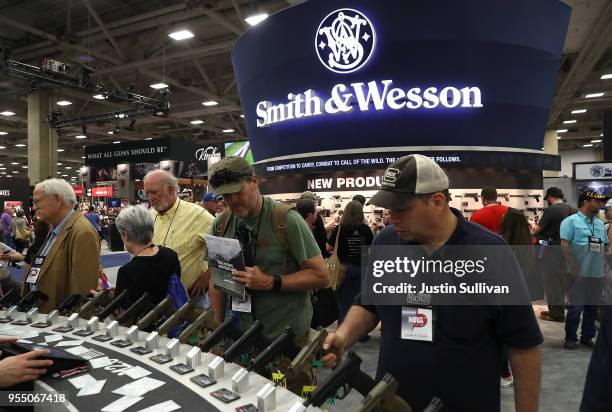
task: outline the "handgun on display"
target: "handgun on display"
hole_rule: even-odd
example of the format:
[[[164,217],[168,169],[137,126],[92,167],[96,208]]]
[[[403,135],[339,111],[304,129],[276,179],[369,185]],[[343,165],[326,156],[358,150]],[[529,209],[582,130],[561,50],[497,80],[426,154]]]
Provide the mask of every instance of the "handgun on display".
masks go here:
[[[103,289],[100,291],[80,309],[79,313],[79,317],[83,319],[89,319],[96,309],[101,306],[103,302],[107,300],[109,293],[109,289]]]
[[[282,354],[283,354],[287,347],[292,344],[295,335],[290,327],[286,327],[282,333],[277,337],[250,362],[249,371],[254,371],[262,376],[265,372],[266,366]]]
[[[119,324],[124,324],[129,322],[135,319],[140,315],[152,305],[150,300],[151,296],[148,292],[144,292],[142,296],[121,315],[117,320]]]
[[[235,318],[232,316],[227,319],[206,338],[200,346],[203,352],[209,352],[212,348],[223,340],[229,333],[232,328],[235,321]]]
[[[191,336],[195,334],[200,328],[204,328],[210,330],[215,330],[219,326],[218,322],[214,320],[214,312],[211,308],[210,310],[206,311],[201,314],[182,332],[178,338],[181,343],[185,344]]]
[[[289,366],[290,371],[301,370],[305,364],[311,362],[312,357],[315,356],[322,351],[322,347],[323,343],[327,337],[328,333],[326,329],[320,326],[314,334],[314,338],[302,348],[296,357],[292,361]]]
[[[223,353],[222,358],[227,362],[234,362],[234,360],[244,353],[248,352],[257,340],[262,336],[264,325],[257,319],[251,326]]]
[[[5,293],[1,298],[0,296],[0,308],[8,307],[9,306],[19,300],[19,296],[16,290],[17,289],[10,289],[9,291]]]
[[[509,194],[507,193],[498,193],[498,195],[496,196],[504,198],[506,202],[509,202]]]
[[[531,197],[535,198],[538,203],[540,200],[541,195],[539,194],[528,194],[527,197]]]
[[[104,321],[108,316],[112,314],[115,310],[119,308],[128,295],[128,290],[124,289],[119,296],[115,297],[106,307],[97,314],[97,316],[100,322]]]
[[[146,330],[150,326],[168,312],[171,307],[173,303],[171,297],[167,296],[154,308],[138,321],[138,329],[142,331]]]
[[[476,192],[472,193],[465,193],[464,192],[463,197],[473,198],[475,202],[478,202],[479,198],[479,197],[478,193],[474,193]]]
[[[26,312],[35,306],[39,305],[40,303],[48,301],[48,296],[42,292],[38,291],[31,291],[20,300],[16,304],[18,310],[22,312]]]
[[[188,312],[193,306],[193,300],[189,300],[184,304],[175,312],[159,327],[157,331],[159,335],[165,335],[169,332],[171,328],[177,324],[183,319],[184,319]]]
[[[85,297],[79,293],[75,293],[67,298],[57,307],[57,311],[61,314],[69,314],[75,311],[85,299]]]
[[[396,395],[396,392],[399,384],[393,376],[387,373],[361,401],[353,411],[354,412],[387,411],[401,411],[410,412],[412,409],[404,400]]]

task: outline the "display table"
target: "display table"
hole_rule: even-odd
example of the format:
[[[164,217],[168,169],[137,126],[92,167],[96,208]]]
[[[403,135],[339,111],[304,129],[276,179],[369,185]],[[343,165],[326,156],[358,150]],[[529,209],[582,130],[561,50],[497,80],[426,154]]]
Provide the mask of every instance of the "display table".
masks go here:
[[[54,411],[101,410],[124,396],[112,392],[139,379],[149,378],[163,382],[161,386],[142,395],[142,399],[126,410],[139,411],[172,400],[184,411],[235,411],[237,407],[249,404],[258,405],[257,394],[270,381],[254,372],[249,374],[249,383],[245,390],[240,393],[240,398],[225,404],[209,394],[223,388],[233,391],[232,378],[242,367],[232,363],[225,364],[223,376],[217,378],[217,384],[203,388],[189,379],[200,374],[209,374],[208,364],[217,357],[210,353],[202,353],[200,365],[192,372],[182,375],[172,370],[171,366],[186,362],[186,354],[195,347],[181,344],[177,347],[177,353],[170,362],[163,364],[156,363],[148,358],[154,355],[163,353],[170,339],[159,337],[159,347],[150,354],[139,355],[129,350],[143,345],[148,333],[138,331],[138,336],[130,347],[120,348],[110,344],[114,341],[125,338],[126,328],[120,326],[118,335],[109,342],[100,342],[91,338],[104,334],[105,325],[100,324],[100,330],[89,337],[78,336],[73,333],[85,328],[86,321],[81,319],[80,325],[70,332],[60,333],[52,329],[65,325],[67,318],[61,317],[53,325],[43,329],[9,324],[0,324],[0,335],[8,335],[23,336],[26,341],[51,347],[74,343],[76,339],[83,342],[72,346],[59,346],[65,349],[83,347],[88,351],[83,357],[97,359],[108,357],[111,365],[92,369],[86,373],[77,376],[90,375],[94,380],[106,382],[99,393],[85,396],[77,396],[79,390],[68,379],[60,380],[47,376],[35,382],[35,390],[47,393],[59,392],[66,394],[67,404],[47,404],[36,408],[47,411],[52,407]],[[281,387],[276,387],[275,404],[275,411],[286,411],[302,399]],[[130,369],[138,366],[149,372],[146,377],[130,376],[135,371]],[[12,317],[16,320],[25,319],[25,313],[17,313]],[[319,411],[320,409],[309,406],[308,411]],[[39,315],[35,322],[43,320],[44,315]]]

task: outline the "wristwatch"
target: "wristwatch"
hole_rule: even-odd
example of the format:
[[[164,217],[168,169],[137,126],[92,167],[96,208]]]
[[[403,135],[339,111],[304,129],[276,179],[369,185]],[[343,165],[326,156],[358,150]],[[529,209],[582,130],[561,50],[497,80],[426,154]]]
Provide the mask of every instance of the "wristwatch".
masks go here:
[[[280,291],[282,286],[282,279],[280,275],[274,275],[273,284],[273,291]]]

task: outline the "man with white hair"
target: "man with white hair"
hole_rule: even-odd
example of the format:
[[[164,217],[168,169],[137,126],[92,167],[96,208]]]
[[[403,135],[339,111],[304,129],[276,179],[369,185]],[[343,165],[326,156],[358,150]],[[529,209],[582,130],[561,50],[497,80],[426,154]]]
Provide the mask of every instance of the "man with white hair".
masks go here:
[[[100,242],[98,234],[84,216],[80,213],[75,213],[76,196],[73,189],[64,179],[48,179],[36,185],[33,194],[33,206],[40,220],[50,225],[51,229],[33,262],[24,282],[24,294],[34,289],[45,293],[50,299],[39,309],[44,313],[56,307],[66,298],[75,293],[86,293],[96,288],[99,274],[100,256]]]
[[[177,253],[180,262],[181,272],[181,281],[192,296],[203,296],[209,281],[210,276],[207,263],[204,259],[205,242],[204,235],[210,233],[213,217],[203,208],[195,204],[184,201],[178,198],[178,183],[176,178],[166,171],[160,169],[151,171],[144,177],[144,189],[148,197],[154,222],[154,230],[153,243],[162,246],[172,249]],[[204,306],[209,306],[205,301]]]

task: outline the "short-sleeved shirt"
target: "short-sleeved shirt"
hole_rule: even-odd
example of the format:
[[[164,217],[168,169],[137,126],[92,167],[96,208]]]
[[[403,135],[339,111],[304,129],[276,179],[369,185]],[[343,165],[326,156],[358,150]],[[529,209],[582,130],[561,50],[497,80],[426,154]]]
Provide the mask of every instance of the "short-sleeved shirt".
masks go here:
[[[480,209],[473,213],[470,218],[470,221],[477,223],[495,233],[499,233],[500,224],[503,217],[506,213],[509,207],[502,205],[493,205],[491,206],[487,206]]]
[[[300,266],[311,257],[322,255],[310,229],[302,217],[294,209],[287,214],[287,226],[286,230],[288,245],[288,250],[284,250],[274,231],[272,221],[272,213],[275,201],[270,198],[264,196],[262,211],[259,216],[251,218],[240,218],[234,215],[228,222],[224,236],[230,238],[235,238],[235,230],[238,225],[244,224],[250,232],[250,236],[256,240],[255,264],[265,273],[269,275],[281,275],[294,273],[300,270]],[[309,330],[312,316],[312,307],[308,290],[302,291],[251,291],[252,301],[252,313],[240,312],[240,328],[247,329],[255,319],[262,321],[264,325],[264,335],[272,340],[281,333],[286,326],[290,326],[296,335],[297,339],[303,338]],[[216,236],[217,217],[212,227],[211,234]]]
[[[204,259],[205,242],[204,235],[209,233],[214,217],[203,208],[192,203],[177,199],[172,207],[165,214],[159,214],[154,208],[150,209],[155,222],[154,236],[152,240],[155,244],[167,247],[175,251],[179,259],[182,272],[181,280],[185,288],[189,289],[195,281],[209,267]]]
[[[595,217],[591,220],[579,210],[577,213],[568,217],[562,221],[560,228],[560,238],[569,242],[570,246],[570,250],[578,265],[581,277],[585,277],[600,278],[605,276],[604,265],[604,245],[608,244],[608,238],[603,221]],[[599,253],[589,251],[589,237],[596,236],[600,241],[602,246]]]
[[[556,203],[545,209],[541,218],[538,223],[541,230],[538,235],[538,239],[547,241],[551,244],[557,245],[560,244],[560,236],[559,232],[561,223],[564,219],[573,214],[573,210],[570,205],[563,203]]]
[[[348,263],[359,266],[361,263],[361,250],[362,246],[368,246],[372,244],[373,238],[373,233],[367,224],[359,224],[357,225],[340,225],[335,227],[330,234],[327,243],[333,247],[335,247],[336,238],[338,235],[338,231],[340,227],[340,234],[338,240],[338,259],[344,264]]]
[[[405,340],[401,339],[402,306],[361,306],[378,316],[382,323],[380,350],[376,378],[380,379],[388,372],[399,381],[398,395],[405,399],[415,411],[424,410],[434,396],[440,398],[451,411],[490,412],[500,410],[500,398],[499,381],[502,344],[512,348],[527,349],[541,344],[543,340],[532,306],[434,306],[435,338],[434,343]],[[458,219],[457,228],[445,245],[506,245],[502,238],[478,225],[465,221],[457,209],[451,209]],[[393,226],[386,226],[374,240],[373,245],[415,245],[415,243],[402,241]],[[520,275],[521,270],[513,256],[507,261],[516,266],[515,274]],[[359,295],[354,304],[359,304]]]

